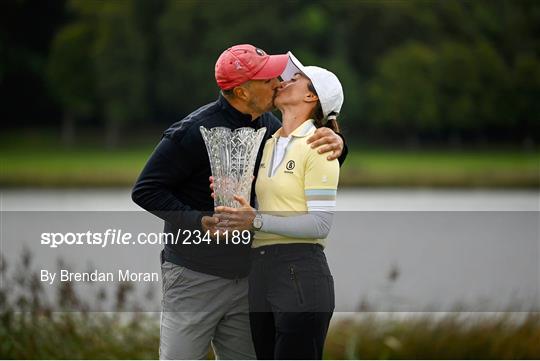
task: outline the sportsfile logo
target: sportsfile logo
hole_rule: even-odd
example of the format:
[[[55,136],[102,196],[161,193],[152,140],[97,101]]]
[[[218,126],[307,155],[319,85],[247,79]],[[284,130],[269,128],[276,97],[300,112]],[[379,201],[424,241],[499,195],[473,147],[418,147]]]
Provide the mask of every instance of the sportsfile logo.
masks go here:
[[[249,230],[238,230],[219,232],[212,236],[208,230],[204,233],[199,230],[178,229],[176,233],[161,232],[139,233],[135,233],[127,232],[121,229],[108,229],[103,232],[94,232],[90,231],[82,232],[47,232],[41,233],[40,243],[51,248],[57,248],[60,246],[77,246],[89,245],[103,248],[109,246],[146,245],[160,245],[171,244],[194,245],[208,245],[212,244],[216,245],[246,245],[250,243],[251,239],[251,234]]]

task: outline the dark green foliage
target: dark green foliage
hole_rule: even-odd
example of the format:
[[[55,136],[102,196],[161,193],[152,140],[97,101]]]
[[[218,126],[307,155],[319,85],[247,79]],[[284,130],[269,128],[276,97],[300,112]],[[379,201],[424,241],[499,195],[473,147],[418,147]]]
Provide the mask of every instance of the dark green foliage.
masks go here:
[[[164,126],[215,98],[218,92],[213,75],[215,60],[229,46],[240,43],[252,43],[272,53],[292,51],[305,63],[328,67],[341,78],[345,86],[345,105],[341,119],[348,139],[366,142],[452,144],[537,144],[540,139],[540,111],[537,100],[540,94],[540,5],[536,0],[364,1],[225,1],[163,0],[155,1],[125,0],[109,2],[72,0],[55,8],[64,8],[63,23],[56,19],[56,32],[38,36],[41,29],[29,27],[27,37],[10,38],[7,27],[3,43],[12,52],[1,70],[8,82],[2,84],[7,95],[19,96],[18,82],[11,78],[21,67],[39,75],[48,69],[49,92],[40,93],[35,105],[54,102],[68,116],[64,118],[64,127],[74,126],[79,119],[91,118],[93,127],[103,127],[108,145],[115,146],[124,130]],[[10,11],[21,19],[33,16],[23,15],[39,6],[30,1],[23,1],[24,6],[11,6]],[[24,117],[28,110],[7,106],[7,117]],[[38,46],[51,51],[38,53],[31,51]],[[39,44],[27,39],[40,39]],[[53,111],[43,116],[55,116]]]

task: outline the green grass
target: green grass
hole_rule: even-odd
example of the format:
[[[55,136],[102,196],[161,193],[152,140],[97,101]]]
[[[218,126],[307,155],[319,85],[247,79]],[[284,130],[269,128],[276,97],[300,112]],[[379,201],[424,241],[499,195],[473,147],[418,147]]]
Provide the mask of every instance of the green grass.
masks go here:
[[[349,155],[342,169],[340,180],[340,186],[401,187],[495,187],[538,188],[540,184],[540,152],[514,150],[504,151],[463,151],[423,150],[412,151],[363,149],[351,146]],[[2,139],[1,153],[0,186],[5,187],[97,187],[128,186],[132,185],[152,151],[152,146],[142,146],[110,151],[98,146],[89,144],[73,149],[67,149],[57,145],[53,140],[36,138]]]
[[[45,149],[32,151],[16,151],[10,150],[2,152],[2,163],[0,175],[0,186],[19,187],[23,186],[42,187],[95,187],[128,186],[133,184],[152,151],[151,147],[142,149],[133,149],[114,151],[109,151],[97,149],[86,149],[64,150]]]
[[[324,352],[324,359],[538,359],[540,355],[540,315],[531,313],[519,321],[511,320],[506,314],[473,320],[464,318],[459,314],[453,313],[440,319],[429,315],[401,320],[388,319],[365,316],[359,320],[343,319],[335,322],[329,330]],[[120,321],[117,314],[83,313],[60,313],[49,315],[0,313],[0,357],[4,359],[158,359],[159,323],[156,319],[135,314],[130,321]],[[208,358],[213,359],[211,349]]]
[[[344,186],[404,186],[413,187],[417,186],[438,187],[508,187],[538,188],[540,183],[540,154],[533,152],[507,151],[444,151],[439,150],[415,151],[353,150],[342,168],[340,179],[340,184]]]
[[[30,313],[3,313],[0,328],[0,358],[5,359],[158,359],[159,329],[159,324],[149,318],[139,315],[126,322],[120,320],[119,314],[86,313],[78,314],[69,312],[46,315],[38,315]]]
[[[325,348],[325,358],[336,359],[536,359],[540,357],[540,315],[532,313],[524,316],[523,320],[517,321],[504,314],[479,318],[475,315],[467,317],[458,313],[451,313],[441,318],[436,318],[428,314],[423,316],[400,320],[382,319],[367,315],[358,320],[346,319],[336,322],[329,332]]]
[[[47,298],[44,287],[39,280],[39,265],[33,263],[32,253],[26,248],[18,258],[7,260],[0,252],[0,351],[0,359],[157,359],[159,343],[159,320],[151,315],[136,312],[138,297],[134,291],[136,284],[118,284],[112,293],[98,294],[82,297],[73,283],[67,282],[58,285]],[[485,315],[450,313],[443,316],[429,313],[407,318],[380,317],[368,312],[352,317],[338,319],[331,325],[326,342],[324,356],[327,359],[540,359],[540,313],[519,313],[520,319],[504,313]],[[89,311],[101,309],[105,301],[111,305],[107,313]]]

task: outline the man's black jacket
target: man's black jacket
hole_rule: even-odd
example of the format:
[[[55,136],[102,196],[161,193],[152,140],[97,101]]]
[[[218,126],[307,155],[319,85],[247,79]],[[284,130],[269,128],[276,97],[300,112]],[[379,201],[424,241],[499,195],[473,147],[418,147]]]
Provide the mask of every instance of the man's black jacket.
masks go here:
[[[267,129],[258,154],[255,170],[256,175],[266,140],[281,127],[281,122],[269,111],[253,121],[250,115],[243,114],[234,108],[220,95],[216,101],[198,109],[166,130],[135,184],[132,193],[132,199],[137,205],[165,220],[164,232],[177,234],[178,230],[201,230],[201,217],[213,214],[214,204],[210,194],[209,179],[211,172],[207,151],[198,127],[203,126],[209,129],[218,126],[234,129],[242,127],[250,127],[256,129],[263,127]],[[249,272],[249,255],[250,245],[217,244],[204,242],[197,245],[182,244],[184,237],[180,237],[178,244],[166,244],[163,255],[165,260],[188,268],[195,271],[227,278],[239,278],[247,276]],[[346,156],[347,151],[346,146],[339,160],[341,164]]]

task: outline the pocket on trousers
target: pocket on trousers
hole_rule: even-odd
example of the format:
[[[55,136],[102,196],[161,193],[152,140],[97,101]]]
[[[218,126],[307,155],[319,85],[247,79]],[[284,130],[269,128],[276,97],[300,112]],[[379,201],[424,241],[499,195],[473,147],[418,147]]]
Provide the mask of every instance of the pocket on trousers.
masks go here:
[[[294,265],[290,265],[289,268],[289,273],[291,282],[292,281],[296,294],[299,305],[304,305],[304,295],[303,293],[301,284],[296,271]]]
[[[179,282],[185,270],[185,267],[177,265],[167,261],[162,264],[161,270],[162,268],[162,293],[165,294],[171,287]]]

